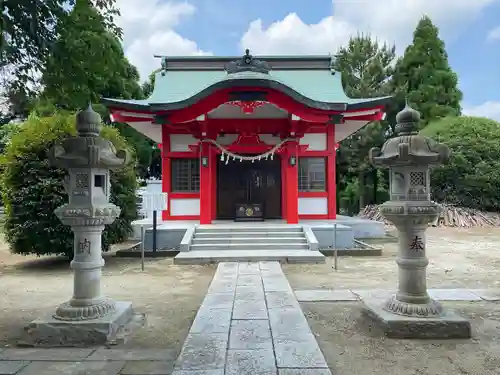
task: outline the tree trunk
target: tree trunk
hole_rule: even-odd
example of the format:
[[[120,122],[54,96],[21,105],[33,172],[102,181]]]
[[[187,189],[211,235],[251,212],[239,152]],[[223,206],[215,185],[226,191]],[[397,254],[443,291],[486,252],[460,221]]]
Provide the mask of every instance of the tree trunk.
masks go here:
[[[365,200],[365,179],[364,170],[363,172],[359,172],[358,176],[359,190],[359,209],[360,211],[363,210],[366,205]]]

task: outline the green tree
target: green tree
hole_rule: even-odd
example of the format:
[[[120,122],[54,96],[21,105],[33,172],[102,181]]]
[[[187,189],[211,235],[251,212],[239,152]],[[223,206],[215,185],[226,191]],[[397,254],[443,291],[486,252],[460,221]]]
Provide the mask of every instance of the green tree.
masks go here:
[[[418,24],[414,32],[412,44],[407,47],[403,56],[397,61],[393,78],[391,82],[397,99],[388,119],[394,124],[395,115],[404,105],[405,99],[411,103],[412,107],[420,111],[422,116],[421,127],[433,120],[449,116],[458,116],[461,112],[460,103],[462,99],[462,94],[458,87],[458,76],[450,67],[444,41],[439,38],[439,30],[428,17],[423,17]]]
[[[76,110],[85,107],[89,101],[96,103],[102,97],[108,97],[128,99],[139,99],[143,97],[141,88],[139,84],[139,75],[136,68],[129,63],[124,54],[120,41],[106,26],[105,18],[92,6],[88,0],[78,0],[72,11],[60,26],[61,30],[45,66],[42,81],[45,87],[41,100],[37,101],[35,108],[40,115],[49,115],[59,108],[70,110]],[[113,124],[135,149],[138,160],[138,174],[142,177],[146,176],[152,160],[153,150],[153,142],[127,124]],[[95,105],[96,109],[101,115],[106,123],[111,123],[107,109],[103,106]]]
[[[359,35],[351,38],[347,46],[340,48],[336,56],[333,68],[342,73],[344,90],[349,97],[356,98],[369,98],[390,95],[390,88],[389,81],[393,73],[392,65],[395,58],[395,46],[381,45],[369,36]],[[371,123],[341,142],[340,147],[338,168],[340,177],[342,176],[340,189],[346,191],[346,199],[350,200],[353,195],[352,190],[357,188],[359,203],[359,208],[363,208],[366,202],[366,176],[371,175],[372,199],[377,199],[376,194],[378,187],[378,174],[369,163],[368,156],[369,149],[373,147],[381,147],[386,138],[387,123],[383,121]],[[346,204],[353,207],[353,201]],[[342,192],[339,197],[342,199]]]
[[[106,26],[105,17],[87,0],[78,0],[68,16],[58,26],[58,37],[54,44],[46,61],[41,80],[44,87],[42,96],[45,100],[54,103],[57,107],[72,110],[84,108],[90,102],[97,103],[102,96],[127,99],[138,99],[142,97],[142,92],[138,82],[139,76],[137,69],[129,63],[124,54],[120,41]]]
[[[35,73],[43,69],[46,59],[61,29],[59,25],[68,15],[69,11],[75,3],[75,0],[52,0],[48,1],[32,0],[2,0],[0,4],[0,73],[4,73],[7,69],[12,74],[9,86],[16,91],[20,90],[25,92],[31,85],[27,85],[28,82],[32,84],[37,80]],[[94,0],[94,5],[102,13],[108,29],[113,31],[117,36],[121,36],[121,31],[114,23],[114,17],[119,13],[115,7],[115,0]]]
[[[451,151],[450,161],[445,165],[437,167],[432,170],[431,181],[432,195],[434,200],[464,207],[473,208],[488,211],[500,211],[500,123],[486,118],[462,116],[464,117],[448,117],[430,122],[420,133],[449,146]]]
[[[5,235],[13,253],[42,255],[53,254],[72,256],[73,250],[71,229],[60,222],[54,213],[54,209],[68,202],[68,197],[62,183],[67,171],[49,165],[48,153],[52,146],[69,136],[75,134],[75,118],[73,114],[58,113],[50,117],[41,118],[33,114],[29,118],[11,138],[1,159],[2,176],[1,191],[5,206]],[[103,234],[103,249],[107,250],[111,244],[125,241],[132,230],[131,223],[137,216],[137,206],[135,164],[133,163],[111,173],[111,202],[122,208],[120,216],[113,224],[107,226]],[[125,140],[113,127],[105,126],[101,135],[112,142],[117,149],[130,149]]]

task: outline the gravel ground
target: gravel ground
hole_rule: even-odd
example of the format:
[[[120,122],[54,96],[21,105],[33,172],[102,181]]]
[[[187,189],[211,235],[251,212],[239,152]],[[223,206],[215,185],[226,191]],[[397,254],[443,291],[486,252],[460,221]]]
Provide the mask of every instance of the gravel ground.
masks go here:
[[[469,340],[400,340],[384,338],[381,332],[361,315],[361,303],[305,303],[301,305],[321,349],[333,374],[344,375],[351,374],[356,375],[500,375],[500,303],[486,302],[465,303],[447,302],[444,307],[454,309],[464,316],[469,318],[473,326],[473,338]]]
[[[117,300],[132,301],[137,311],[147,315],[147,324],[145,328],[135,330],[125,345],[131,348],[141,348],[164,347],[180,350],[197,311],[205,295],[215,270],[215,266],[179,266],[173,265],[172,259],[147,260],[144,274],[140,268],[140,259],[126,259],[114,257],[110,254],[105,256],[106,264],[103,273],[103,290],[105,294]],[[9,253],[3,242],[0,248],[0,348],[15,344],[24,326],[34,319],[53,310],[59,304],[72,296],[72,273],[67,262],[63,259],[14,256]]]
[[[430,263],[428,267],[428,288],[452,288],[491,289],[500,288],[499,272],[500,268],[500,228],[429,228],[427,232],[427,253]],[[336,272],[333,267],[333,258],[328,258],[326,264],[316,265],[308,265],[292,264],[284,265],[283,269],[290,283],[294,289],[318,289],[369,288],[374,289],[395,288],[397,284],[397,266],[395,262],[398,243],[383,244],[383,255],[378,257],[339,257],[339,268]]]
[[[383,375],[500,375],[500,302],[446,302],[445,307],[453,309],[471,320],[473,335],[472,340],[397,340],[384,338],[381,332],[361,315],[361,303],[319,303],[301,303],[306,316],[331,369],[334,374]],[[428,269],[428,288],[440,288],[500,289],[500,228],[476,228],[472,229],[450,228],[428,228],[427,251],[430,262]],[[323,265],[284,265],[283,269],[294,290],[317,289],[395,289],[397,285],[397,267],[395,263],[397,244],[383,244],[384,251],[382,257],[339,257],[339,269],[334,271],[332,257]]]

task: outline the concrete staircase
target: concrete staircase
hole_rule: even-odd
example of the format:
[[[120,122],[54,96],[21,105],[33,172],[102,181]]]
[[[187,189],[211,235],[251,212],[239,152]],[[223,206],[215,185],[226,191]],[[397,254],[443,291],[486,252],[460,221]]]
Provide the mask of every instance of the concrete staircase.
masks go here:
[[[213,263],[229,261],[275,261],[311,263],[325,262],[325,258],[319,251],[311,250],[307,237],[302,226],[285,225],[279,226],[262,225],[251,223],[243,225],[239,222],[236,226],[200,226],[195,228],[188,251],[179,253],[173,261],[177,264],[196,264]]]

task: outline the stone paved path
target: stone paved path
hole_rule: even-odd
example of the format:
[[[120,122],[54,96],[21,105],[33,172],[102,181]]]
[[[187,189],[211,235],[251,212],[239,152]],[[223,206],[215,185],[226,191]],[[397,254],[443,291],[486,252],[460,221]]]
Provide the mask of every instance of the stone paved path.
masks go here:
[[[369,299],[374,297],[379,299],[388,298],[397,292],[395,290],[377,289],[338,289],[334,290],[328,289],[318,289],[314,290],[295,290],[295,296],[299,302],[332,302],[355,301],[360,301],[367,298]],[[492,289],[461,289],[428,289],[428,293],[430,297],[439,301],[500,301],[500,290]]]
[[[205,299],[194,321],[177,362],[174,375],[332,375],[290,286],[278,262],[260,262],[258,263],[220,263]]]

